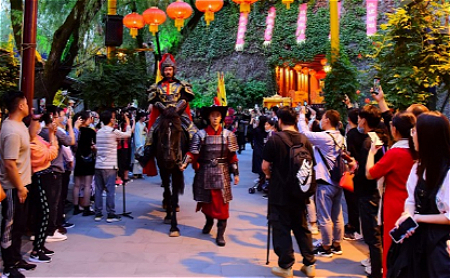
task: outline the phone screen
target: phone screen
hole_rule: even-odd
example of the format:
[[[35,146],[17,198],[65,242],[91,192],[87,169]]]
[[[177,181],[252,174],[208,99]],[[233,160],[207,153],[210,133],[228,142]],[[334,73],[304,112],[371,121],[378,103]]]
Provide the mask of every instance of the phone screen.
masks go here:
[[[419,226],[418,225],[411,216],[405,220],[405,221],[401,223],[399,227],[397,228],[392,229],[389,234],[394,241],[396,243],[400,242],[405,237],[407,232],[412,229],[414,230],[415,229]]]
[[[307,101],[304,101],[304,106],[307,106],[308,105]]]
[[[377,132],[368,132],[368,134],[372,142],[377,146],[383,146],[384,144],[382,140],[381,142],[381,140],[376,133]]]
[[[380,93],[379,92],[380,83],[380,79],[376,78],[374,78],[373,83],[373,92],[376,94]]]

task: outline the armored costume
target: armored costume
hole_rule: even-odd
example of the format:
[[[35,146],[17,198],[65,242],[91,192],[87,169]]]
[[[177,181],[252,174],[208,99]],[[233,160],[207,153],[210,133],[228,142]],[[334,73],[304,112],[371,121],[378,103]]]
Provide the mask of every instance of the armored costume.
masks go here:
[[[155,109],[152,110],[152,114],[157,112],[158,116],[152,115],[151,116],[150,122],[152,122],[147,136],[146,145],[152,145],[154,132],[157,130],[160,124],[160,117],[165,115],[171,110],[177,113],[181,116],[182,129],[188,134],[190,139],[198,130],[192,122],[191,117],[187,112],[189,112],[188,104],[194,97],[191,84],[184,81],[181,81],[173,77],[171,78],[164,77],[164,79],[153,85],[147,90],[148,94],[148,102],[154,105]],[[159,66],[162,73],[165,67],[173,67],[175,72],[176,67],[174,57],[170,54],[165,54],[162,59]]]
[[[233,132],[223,129],[221,125],[215,130],[210,124],[206,128],[197,132],[192,139],[187,157],[188,162],[192,161],[196,173],[194,179],[193,188],[194,200],[198,202],[197,207],[197,211],[201,210],[205,214],[206,222],[202,232],[206,234],[209,233],[213,225],[213,218],[218,219],[218,231],[216,241],[219,246],[226,245],[223,237],[229,215],[229,203],[232,199],[230,174],[237,176],[239,175],[238,166],[238,161],[236,152],[239,148],[236,138]],[[209,113],[215,110],[221,112],[223,120],[226,113],[226,107],[221,106],[217,107],[213,106],[203,110],[204,118],[208,118]]]

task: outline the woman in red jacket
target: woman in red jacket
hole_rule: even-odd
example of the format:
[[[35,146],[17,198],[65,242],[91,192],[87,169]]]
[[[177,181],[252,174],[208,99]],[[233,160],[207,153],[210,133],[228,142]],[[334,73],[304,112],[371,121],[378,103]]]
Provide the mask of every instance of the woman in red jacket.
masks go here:
[[[367,179],[376,179],[385,178],[385,183],[382,207],[383,241],[383,277],[386,277],[387,271],[387,256],[392,240],[389,233],[394,227],[397,220],[401,215],[404,209],[404,204],[408,195],[406,187],[406,183],[416,155],[410,134],[410,130],[414,127],[416,121],[415,116],[411,113],[403,112],[405,113],[397,113],[393,118],[391,124],[391,134],[396,142],[374,166],[374,157],[381,147],[373,144],[368,156],[366,167],[366,173]]]

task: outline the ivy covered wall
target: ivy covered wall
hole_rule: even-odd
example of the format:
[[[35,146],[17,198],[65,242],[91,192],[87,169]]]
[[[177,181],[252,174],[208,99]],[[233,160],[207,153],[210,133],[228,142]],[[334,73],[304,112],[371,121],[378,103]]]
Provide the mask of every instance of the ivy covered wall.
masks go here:
[[[328,54],[330,46],[329,35],[329,11],[328,6],[320,1],[308,1],[308,17],[305,42],[297,45],[295,36],[300,2],[295,1],[289,10],[279,1],[259,1],[252,5],[252,10],[248,20],[244,51],[238,52],[234,51],[239,17],[239,7],[230,0],[225,0],[225,4],[222,10],[215,14],[215,19],[208,28],[203,19],[185,41],[176,57],[179,65],[179,77],[185,78],[194,84],[194,89],[198,89],[197,94],[204,99],[197,104],[209,103],[216,91],[217,77],[217,72],[224,72],[228,98],[231,106],[239,104],[249,107],[256,103],[261,103],[263,96],[275,95],[276,89],[274,67],[280,65],[294,66],[296,62],[305,62],[310,61],[318,54]],[[366,35],[365,18],[365,0],[344,0],[341,11],[340,30],[340,38],[343,52],[346,53],[351,62],[360,68],[366,70],[366,63],[363,58],[368,53],[371,43]],[[273,5],[277,11],[272,42],[267,48],[263,46],[266,15]],[[249,90],[255,86],[256,90]]]

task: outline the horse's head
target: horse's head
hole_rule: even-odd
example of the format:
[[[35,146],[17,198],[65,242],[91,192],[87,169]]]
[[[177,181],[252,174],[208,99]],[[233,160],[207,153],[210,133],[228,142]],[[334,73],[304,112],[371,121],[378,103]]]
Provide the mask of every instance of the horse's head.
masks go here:
[[[171,169],[172,168],[182,161],[182,150],[181,141],[182,131],[181,120],[180,116],[176,113],[171,113],[169,112],[162,116],[160,125],[158,131],[158,146],[156,151],[156,155],[159,163],[163,162],[165,168]]]

